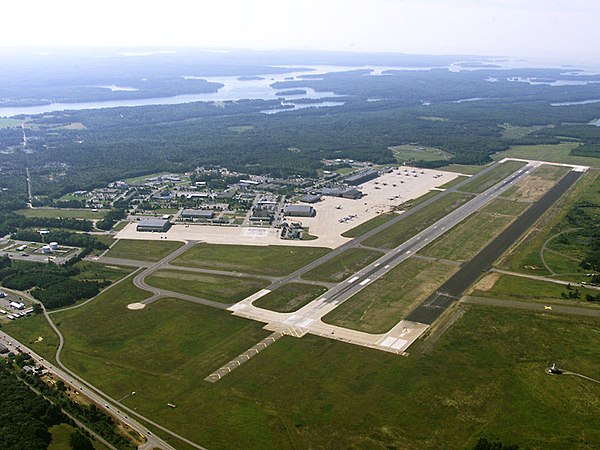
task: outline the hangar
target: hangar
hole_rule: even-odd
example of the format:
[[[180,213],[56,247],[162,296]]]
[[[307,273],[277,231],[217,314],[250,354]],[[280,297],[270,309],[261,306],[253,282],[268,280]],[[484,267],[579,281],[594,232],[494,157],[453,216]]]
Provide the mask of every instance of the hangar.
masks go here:
[[[137,225],[136,230],[143,232],[164,232],[168,231],[171,226],[170,220],[158,219],[145,219],[140,221]]]

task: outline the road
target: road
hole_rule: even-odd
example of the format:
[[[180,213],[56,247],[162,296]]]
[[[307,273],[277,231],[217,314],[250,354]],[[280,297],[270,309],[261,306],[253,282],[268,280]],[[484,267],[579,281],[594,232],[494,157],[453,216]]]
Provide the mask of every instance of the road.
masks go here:
[[[266,329],[298,337],[308,333],[314,334],[396,353],[402,353],[426,330],[430,323],[409,319],[401,321],[387,333],[376,335],[351,330],[323,323],[321,319],[327,314],[410,257],[427,245],[490,202],[528,174],[541,164],[533,163],[523,167],[430,226],[328,291],[319,298],[293,313],[279,313],[255,307],[252,303],[260,297],[269,293],[271,289],[265,289],[228,308],[235,315],[267,323]],[[285,280],[280,280],[277,284],[282,284]]]
[[[47,361],[20,342],[0,330],[0,339],[13,353],[24,352],[29,354],[37,365],[44,368],[58,377],[65,382],[65,384],[70,385],[75,392],[79,392],[87,397],[107,413],[125,424],[138,433],[148,441],[138,448],[142,450],[155,448],[169,450],[174,450],[174,448],[159,438],[154,435],[145,427],[135,420],[125,414],[121,411],[111,406],[114,402],[109,396],[100,394],[100,391],[69,373]],[[63,342],[62,335],[59,335],[61,343]],[[56,360],[60,365],[60,360]]]

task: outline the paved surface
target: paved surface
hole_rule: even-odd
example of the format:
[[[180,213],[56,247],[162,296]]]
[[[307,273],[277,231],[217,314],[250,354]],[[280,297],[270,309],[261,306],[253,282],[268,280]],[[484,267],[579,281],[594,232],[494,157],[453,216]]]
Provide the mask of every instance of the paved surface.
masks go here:
[[[570,187],[580,178],[582,172],[573,170],[562,178],[536,202],[518,217],[491,242],[470,260],[464,263],[459,270],[442,285],[437,292],[433,294],[420,305],[407,315],[406,319],[426,324],[432,324],[445,310],[449,305],[462,296],[466,289],[480,277],[482,273],[490,270],[494,261],[512,246],[515,241],[531,227],[564,193]]]
[[[246,362],[263,350],[275,342],[283,336],[283,334],[275,332],[258,343],[251,348],[223,366],[207,377],[203,380],[214,383],[220,380],[220,379]]]
[[[542,303],[522,301],[503,300],[484,297],[465,296],[460,299],[460,303],[492,306],[527,310],[555,314],[578,315],[596,317],[600,317],[600,309],[596,308],[590,308],[575,306],[558,305],[556,304],[546,305]]]
[[[376,335],[356,331],[325,324],[321,320],[324,316],[401,263],[501,194],[516,182],[524,177],[539,164],[528,164],[503,180],[427,228],[331,289],[320,297],[293,313],[279,313],[258,308],[252,304],[257,298],[268,293],[270,289],[264,290],[232,306],[229,310],[239,316],[267,323],[267,329],[298,337],[309,333],[401,354],[425,331],[430,323],[409,316],[400,322],[387,333]],[[434,307],[443,311],[454,299],[440,299],[435,300]]]

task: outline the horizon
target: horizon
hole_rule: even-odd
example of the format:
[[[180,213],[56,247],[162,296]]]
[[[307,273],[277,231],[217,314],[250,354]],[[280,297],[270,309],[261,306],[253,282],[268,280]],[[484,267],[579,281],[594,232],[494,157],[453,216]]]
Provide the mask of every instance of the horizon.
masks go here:
[[[339,51],[362,53],[398,53],[416,55],[502,55],[568,62],[594,62],[599,55],[595,43],[600,37],[596,24],[600,21],[600,6],[589,0],[566,1],[556,0],[540,4],[536,1],[492,0],[482,5],[472,0],[461,0],[452,4],[443,0],[428,0],[424,2],[377,0],[324,1],[308,0],[301,6],[267,0],[254,1],[250,4],[236,0],[225,0],[219,4],[194,4],[184,0],[174,0],[167,5],[145,4],[136,1],[125,3],[109,0],[103,3],[89,2],[83,6],[71,0],[58,0],[49,4],[35,0],[27,16],[27,32],[23,34],[23,24],[19,21],[9,21],[0,31],[0,48],[82,48],[113,47],[142,48],[193,48],[206,51],[245,48],[256,51],[304,50]],[[23,11],[17,4],[9,4],[5,6],[6,17],[19,17]],[[88,19],[93,13],[94,21]]]

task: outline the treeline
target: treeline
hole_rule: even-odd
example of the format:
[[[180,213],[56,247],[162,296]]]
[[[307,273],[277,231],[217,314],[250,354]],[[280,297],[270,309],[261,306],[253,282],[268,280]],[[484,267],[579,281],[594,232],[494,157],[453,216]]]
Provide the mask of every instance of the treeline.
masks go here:
[[[109,230],[120,220],[124,219],[127,214],[126,209],[122,208],[114,208],[107,212],[103,219],[97,222],[96,225],[97,228],[103,230]]]
[[[71,400],[67,395],[71,390],[61,379],[52,384],[47,384],[38,374],[21,372],[20,368],[31,363],[31,356],[21,353],[8,359],[0,364],[0,386],[6,391],[14,392],[15,395],[4,396],[0,400],[0,405],[5,405],[1,402],[9,397],[11,401],[5,401],[9,409],[0,408],[0,418],[4,419],[0,425],[0,429],[12,427],[11,433],[0,433],[0,448],[12,450],[31,449],[47,449],[51,437],[48,428],[53,425],[64,423],[75,425],[69,418],[62,413],[61,409],[67,412],[72,416],[84,423],[96,433],[120,450],[132,450],[136,447],[119,432],[117,423],[94,404],[87,405]],[[28,428],[28,421],[16,420],[20,417],[12,417],[11,412],[15,411],[28,410],[29,401],[39,405],[30,412],[35,415],[34,424],[41,423],[37,433],[33,435],[32,430]],[[87,434],[78,429],[69,437],[72,450],[88,450],[93,447],[91,440]],[[28,440],[36,435],[46,439],[42,445],[20,445],[19,441],[13,433],[20,431],[24,442],[33,442]],[[21,381],[17,379],[15,375],[53,401],[54,405],[32,391]],[[3,381],[7,381],[14,390],[4,388]],[[27,401],[20,406],[16,404],[21,397]],[[2,445],[5,437],[8,445]],[[13,440],[17,443],[13,446],[10,445]]]
[[[31,227],[48,228],[59,228],[83,231],[91,231],[93,227],[92,222],[88,220],[71,218],[29,217],[24,216],[10,212],[0,212],[0,236],[14,232],[18,229]]]
[[[80,271],[75,265],[56,265],[52,263],[42,264],[23,261],[13,261],[7,257],[0,257],[0,283],[7,288],[24,291],[32,289],[31,294],[43,303],[46,308],[54,309],[71,305],[79,300],[92,298],[99,293],[102,288],[110,284],[108,280],[100,281],[92,281],[80,280],[76,278]]]
[[[76,233],[60,230],[51,230],[46,234],[42,236],[38,231],[29,229],[23,229],[14,233],[13,237],[18,240],[36,242],[58,242],[63,245],[93,250],[103,250],[108,248],[107,245],[96,238],[92,235],[84,233]]]
[[[53,426],[68,420],[61,411],[59,407],[53,405],[42,397],[36,394],[19,380],[5,362],[0,362],[0,369],[0,411],[0,448],[5,450],[46,449],[51,441],[51,435],[48,430]]]

